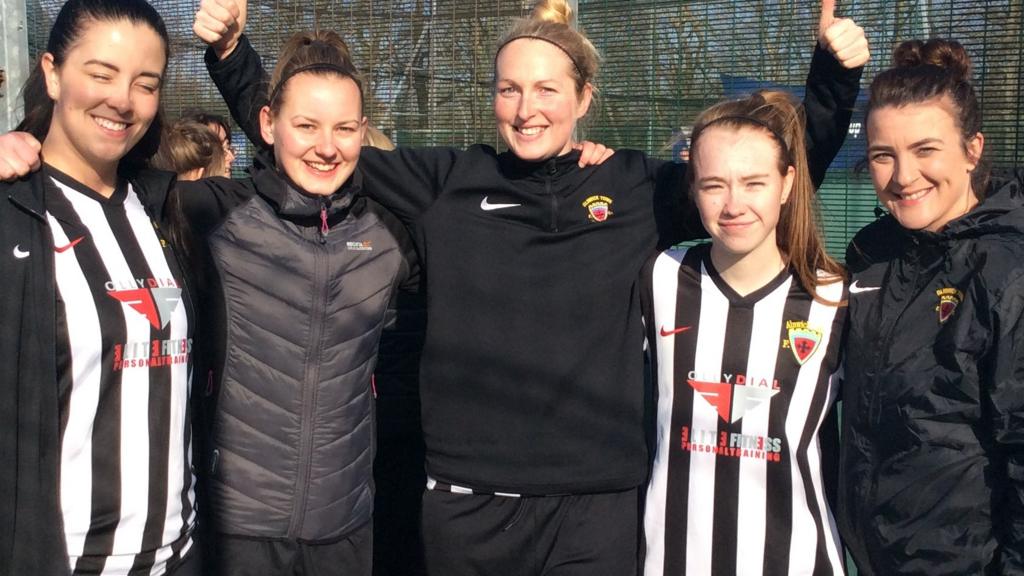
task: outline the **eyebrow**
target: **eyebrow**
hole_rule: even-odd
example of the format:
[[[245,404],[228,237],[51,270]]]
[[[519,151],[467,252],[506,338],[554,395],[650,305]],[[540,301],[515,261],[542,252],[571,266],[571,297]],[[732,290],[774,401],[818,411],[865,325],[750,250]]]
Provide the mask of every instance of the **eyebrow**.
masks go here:
[[[754,174],[741,177],[740,182],[747,182],[753,180],[767,179],[771,175],[767,174]],[[702,184],[710,182],[726,182],[728,179],[716,176],[708,176],[710,177],[699,178],[697,181],[698,184]]]
[[[291,120],[302,120],[307,121],[313,123],[320,124],[324,123],[320,120],[303,114],[297,114],[293,116],[292,115]],[[343,120],[335,124],[358,124],[362,121],[359,119],[350,119],[348,120]]]
[[[98,59],[93,59],[85,62],[82,66],[97,65],[106,68],[114,72],[118,73],[122,70],[115,65]],[[155,79],[158,81],[162,81],[162,77],[160,74],[153,72],[141,72],[140,76],[150,77]]]
[[[927,144],[938,143],[943,144],[944,142],[941,138],[928,137],[912,143],[909,146],[909,148],[916,148]],[[868,147],[868,151],[885,150],[891,150],[895,147],[887,145],[874,145]]]

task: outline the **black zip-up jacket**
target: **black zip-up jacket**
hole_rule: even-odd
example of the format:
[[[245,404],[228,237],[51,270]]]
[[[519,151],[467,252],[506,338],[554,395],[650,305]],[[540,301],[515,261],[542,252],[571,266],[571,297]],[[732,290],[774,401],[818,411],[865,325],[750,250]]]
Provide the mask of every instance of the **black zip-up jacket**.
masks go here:
[[[540,162],[527,162],[484,145],[465,150],[400,148],[392,153],[364,148],[361,164],[368,176],[365,191],[412,227],[425,273],[428,299],[427,334],[421,367],[421,399],[428,474],[437,480],[482,491],[539,495],[614,491],[636,487],[646,479],[647,454],[644,430],[643,336],[637,286],[640,268],[657,244],[706,235],[684,189],[685,166],[652,159],[637,151],[620,150],[602,165],[578,169],[578,152]],[[858,89],[860,70],[847,71],[820,49],[813,58],[806,101],[814,172],[818,183],[843,142]],[[253,48],[244,39],[226,60],[206,59],[212,75],[240,126],[257,142],[262,68]]]
[[[995,179],[986,200],[938,233],[905,230],[889,215],[865,227],[853,240],[846,256],[852,275],[843,403],[843,433],[839,513],[842,536],[863,575],[1024,575],[1024,188],[1024,170]]]
[[[402,224],[373,201],[357,194],[363,177],[358,168],[343,188],[329,197],[312,196],[296,189],[273,168],[255,168],[246,180],[214,178],[179,185],[176,192],[192,234],[194,257],[205,269],[198,281],[207,339],[203,352],[212,411],[206,449],[209,468],[205,485],[216,532],[256,538],[290,539],[311,542],[337,540],[370,520],[373,496],[372,471],[374,429],[371,378],[387,307],[396,286],[408,277],[412,245]]]
[[[57,575],[70,574],[60,504],[59,471],[60,454],[59,415],[59,391],[56,354],[56,289],[53,239],[46,220],[44,174],[38,170],[16,182],[0,184],[0,305],[0,359],[0,458],[0,575]],[[166,172],[142,170],[125,173],[151,218],[158,222],[162,220],[164,202],[175,175]],[[195,318],[186,289],[183,294],[191,318]]]

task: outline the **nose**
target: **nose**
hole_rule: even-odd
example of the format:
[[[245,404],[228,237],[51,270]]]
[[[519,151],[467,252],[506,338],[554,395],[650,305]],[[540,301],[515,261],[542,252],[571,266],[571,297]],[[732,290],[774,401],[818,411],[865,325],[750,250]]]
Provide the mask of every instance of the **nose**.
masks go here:
[[[328,130],[323,130],[317,140],[315,150],[316,154],[322,158],[327,159],[333,158],[337,153],[337,148],[332,131]]]
[[[893,168],[893,182],[901,188],[906,188],[913,184],[919,177],[919,171],[916,164],[912,159],[906,158],[899,158],[894,160],[895,165]]]
[[[722,200],[722,214],[728,216],[736,216],[742,214],[745,208],[738,193],[731,188],[725,192]]]
[[[131,92],[131,84],[117,84],[111,87],[106,99],[106,104],[118,113],[122,115],[127,115],[131,112],[133,104]]]
[[[528,119],[533,115],[534,105],[532,95],[525,93],[520,96],[517,111],[518,119],[524,120]]]

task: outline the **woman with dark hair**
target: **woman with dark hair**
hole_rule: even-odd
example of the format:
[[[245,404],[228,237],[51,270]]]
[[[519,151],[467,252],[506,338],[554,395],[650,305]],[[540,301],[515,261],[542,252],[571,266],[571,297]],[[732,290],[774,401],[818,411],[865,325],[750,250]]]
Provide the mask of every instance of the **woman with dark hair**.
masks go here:
[[[174,176],[142,168],[157,149],[160,131],[159,100],[170,47],[164,22],[145,0],[69,0],[57,14],[46,48],[24,91],[25,121],[19,126],[41,141],[42,169],[17,182],[0,185],[0,256],[5,281],[0,289],[0,354],[5,360],[0,368],[0,566],[9,574],[198,574],[198,560],[192,535],[195,522],[189,403],[194,315],[176,256],[161,234],[162,208]]]
[[[953,40],[907,41],[895,49],[894,66],[873,79],[867,113],[868,163],[878,198],[888,214],[859,232],[848,247],[847,264],[852,275],[843,403],[843,437],[839,513],[841,533],[862,575],[903,575],[1024,574],[1024,335],[1024,173],[1020,169],[990,175],[985,165],[981,110],[970,79],[971,61],[963,47]]]

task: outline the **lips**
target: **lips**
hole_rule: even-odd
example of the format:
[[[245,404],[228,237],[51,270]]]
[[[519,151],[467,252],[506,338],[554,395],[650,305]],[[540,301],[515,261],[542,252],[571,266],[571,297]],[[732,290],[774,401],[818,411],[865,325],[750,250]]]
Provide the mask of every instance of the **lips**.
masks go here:
[[[96,116],[92,116],[94,122],[105,131],[109,133],[113,133],[119,135],[125,133],[131,124],[100,117]]]
[[[325,163],[309,161],[304,161],[304,163],[314,174],[321,175],[329,175],[333,173],[339,165],[335,163]]]
[[[521,135],[529,138],[538,136],[542,134],[547,128],[543,126],[532,126],[530,127],[516,127],[515,129],[517,133]]]
[[[912,205],[919,202],[933,191],[935,187],[930,187],[925,189],[907,193],[893,193],[894,198],[899,204]]]

